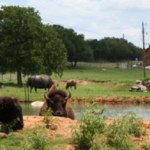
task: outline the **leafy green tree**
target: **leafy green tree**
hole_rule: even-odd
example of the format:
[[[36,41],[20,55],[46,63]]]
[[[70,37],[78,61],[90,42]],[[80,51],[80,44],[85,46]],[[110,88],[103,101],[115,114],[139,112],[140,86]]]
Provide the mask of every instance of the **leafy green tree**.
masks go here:
[[[93,52],[91,48],[87,45],[84,39],[84,35],[79,34],[78,36],[77,33],[72,29],[68,29],[63,27],[59,25],[53,25],[53,28],[57,31],[58,35],[57,36],[62,39],[63,42],[67,50],[68,60],[69,61],[71,62],[72,66],[76,67],[78,61],[91,61],[93,58]]]
[[[53,72],[59,75],[59,77],[61,77],[66,66],[67,60],[67,51],[64,44],[63,44],[61,39],[57,38],[57,32],[49,25],[43,25],[42,29],[41,38],[41,42],[40,40],[41,46],[42,55],[43,59],[43,63],[42,72],[44,72],[48,74],[52,74]]]
[[[63,69],[66,65],[67,59],[66,50],[61,40],[57,38],[57,35],[53,28],[48,25],[42,25],[41,18],[38,11],[35,11],[35,9],[30,7],[26,8],[27,7],[11,6],[2,6],[0,10],[0,72],[5,73],[6,71],[13,72],[17,72],[17,81],[18,85],[22,85],[21,73],[28,74],[33,74],[46,73],[50,75],[54,72],[60,76],[62,75]]]
[[[99,43],[100,42],[96,39],[90,39],[86,40],[87,45],[92,49],[94,57],[94,61],[96,62],[100,60],[101,54],[99,46],[100,46]]]
[[[132,60],[136,58],[136,57],[140,59],[142,55],[142,49],[138,47],[137,47],[131,43],[124,39],[120,38],[107,38],[109,37],[102,39],[98,41],[98,40],[95,39],[91,40],[86,40],[86,42],[91,48],[93,52],[94,56],[94,61],[105,60],[114,62],[124,60]]]
[[[26,73],[30,73],[28,72],[34,73],[38,71],[38,69],[41,65],[40,50],[38,42],[36,42],[39,36],[38,33],[42,25],[41,21],[41,17],[39,15],[38,11],[36,11],[32,8],[28,7],[28,8],[16,6],[2,6],[0,12],[0,47],[1,51],[0,52],[0,71],[3,73],[7,71],[13,72],[17,71],[17,75],[18,85],[22,85],[21,72]]]

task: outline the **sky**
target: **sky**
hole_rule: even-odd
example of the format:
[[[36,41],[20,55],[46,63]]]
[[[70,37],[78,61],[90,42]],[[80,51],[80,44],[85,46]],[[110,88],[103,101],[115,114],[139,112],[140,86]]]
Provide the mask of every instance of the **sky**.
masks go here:
[[[95,39],[100,40],[104,38],[109,37],[123,38],[132,43],[136,46],[143,48],[142,22],[144,25],[144,33],[145,48],[149,47],[150,41],[150,0],[0,0],[0,5],[14,6],[27,7],[34,7],[37,12],[38,10],[44,24],[51,24],[49,25],[57,24],[62,26],[66,28],[71,28],[78,34],[83,34],[86,39]]]

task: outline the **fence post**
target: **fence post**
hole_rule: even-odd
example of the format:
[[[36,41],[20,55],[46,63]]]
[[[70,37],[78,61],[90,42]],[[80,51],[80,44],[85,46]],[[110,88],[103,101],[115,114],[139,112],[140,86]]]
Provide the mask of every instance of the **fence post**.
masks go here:
[[[24,85],[25,97],[25,103],[26,101],[26,86]]]

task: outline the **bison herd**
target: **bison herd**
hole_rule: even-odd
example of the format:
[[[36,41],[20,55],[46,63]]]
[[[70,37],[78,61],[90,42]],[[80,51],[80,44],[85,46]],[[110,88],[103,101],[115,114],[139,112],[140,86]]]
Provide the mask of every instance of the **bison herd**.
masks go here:
[[[48,94],[44,93],[43,95],[45,99],[45,100],[41,108],[40,107],[39,115],[41,116],[44,109],[45,107],[47,111],[49,107],[50,108],[51,108],[53,117],[54,116],[65,117],[72,119],[75,119],[75,115],[74,111],[68,101],[71,97],[71,93],[70,90],[68,95],[66,94],[68,93],[60,89],[55,85],[50,76],[46,75],[35,75],[37,76],[33,76],[29,77],[26,83],[26,87],[30,87],[30,92],[32,92],[32,88],[35,88],[35,92],[37,92],[37,88],[44,88],[45,90],[48,89]],[[9,97],[0,97],[0,134],[3,134],[8,135],[10,131],[11,130],[15,131],[16,130],[21,129],[24,127],[23,118],[22,108],[20,104],[18,99]],[[76,88],[76,81],[74,80],[68,80],[66,84],[66,88],[68,91],[68,88],[74,86],[75,90]]]

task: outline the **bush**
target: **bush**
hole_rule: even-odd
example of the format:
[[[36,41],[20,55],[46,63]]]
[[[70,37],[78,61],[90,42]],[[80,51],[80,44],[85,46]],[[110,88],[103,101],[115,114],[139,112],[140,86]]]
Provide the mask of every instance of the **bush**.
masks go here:
[[[46,150],[46,146],[48,142],[48,134],[47,134],[48,132],[45,126],[41,126],[37,127],[38,126],[34,127],[32,133],[30,134],[33,134],[29,136],[31,137],[28,137],[23,141],[21,145],[22,145],[23,149],[24,150]]]
[[[99,134],[103,133],[104,132],[105,124],[106,126],[105,120],[104,120],[106,116],[104,115],[106,110],[106,107],[104,107],[101,109],[97,108],[96,110],[95,104],[91,105],[87,105],[87,111],[84,113],[79,122],[80,122],[80,128],[75,130],[74,133],[73,137],[75,142],[76,142],[81,146],[89,150],[92,145],[93,137],[96,133]]]
[[[125,113],[125,115],[115,118],[112,124],[107,125],[105,121],[106,115],[108,113],[106,110],[106,106],[100,109],[96,109],[95,105],[88,106],[88,108],[81,118],[79,128],[74,130],[74,132],[73,137],[75,142],[76,142],[82,147],[88,150],[88,149],[93,150],[108,150],[112,149],[117,150],[134,150],[137,148],[136,147],[133,141],[132,143],[131,135],[136,136],[144,135],[146,133],[146,129],[142,129],[142,122],[143,120],[134,113],[136,112],[129,112]]]

